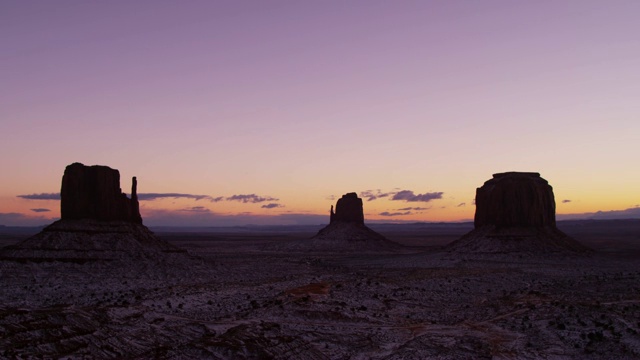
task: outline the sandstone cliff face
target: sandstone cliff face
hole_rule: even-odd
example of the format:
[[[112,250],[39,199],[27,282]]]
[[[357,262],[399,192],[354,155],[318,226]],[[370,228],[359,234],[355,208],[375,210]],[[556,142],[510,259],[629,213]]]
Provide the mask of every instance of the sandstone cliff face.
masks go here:
[[[63,220],[72,220],[87,219],[107,221],[125,221],[137,223],[142,223],[137,196],[137,180],[133,177],[132,192],[131,200],[121,191],[119,171],[105,166],[86,166],[77,162],[66,167],[62,180],[61,197],[61,216]]]
[[[524,172],[508,172],[496,174],[476,191],[476,211],[474,221],[475,229],[447,246],[447,251],[471,254],[498,254],[518,253],[541,254],[555,252],[584,252],[590,250],[565,234],[556,227],[555,214],[555,201],[552,187],[538,173]]]
[[[335,213],[332,206],[330,214],[330,223],[322,229],[311,239],[286,245],[292,250],[315,251],[342,252],[363,252],[394,251],[400,248],[398,244],[387,239],[383,236],[367,227],[364,222],[363,200],[359,198],[355,192],[344,194],[337,202]]]
[[[184,253],[184,251],[169,243],[158,238],[146,227],[142,223],[137,196],[137,179],[133,177],[131,200],[120,189],[120,176],[118,171],[105,166],[86,166],[77,162],[66,167],[62,180],[61,199],[61,219],[48,226],[41,232],[15,245],[0,250],[0,259],[41,262],[48,261],[85,263],[86,262],[122,260],[128,261],[149,258],[157,259],[169,253]]]
[[[347,222],[364,225],[364,216],[362,199],[358,197],[356,193],[352,192],[344,195],[337,201],[335,214],[331,210],[330,223],[339,222]]]
[[[476,191],[476,210],[474,224],[476,228],[487,225],[494,225],[498,227],[518,227],[522,226],[529,227],[555,226],[555,202],[552,188],[545,179],[541,178],[539,173],[508,172],[496,174]]]

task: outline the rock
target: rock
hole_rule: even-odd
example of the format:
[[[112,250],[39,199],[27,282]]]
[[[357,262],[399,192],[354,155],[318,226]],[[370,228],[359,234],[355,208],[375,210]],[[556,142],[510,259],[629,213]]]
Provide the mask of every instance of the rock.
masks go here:
[[[447,246],[447,251],[474,253],[505,253],[520,252],[537,253],[560,252],[584,252],[589,250],[562,232],[556,226],[555,215],[555,201],[552,187],[538,173],[522,172],[507,172],[496,174],[476,191],[476,211],[474,219],[474,230]]]
[[[337,201],[335,214],[333,211],[333,205],[331,209],[330,223],[341,222],[346,222],[364,225],[364,216],[362,199],[358,198],[357,193],[353,192],[344,195]]]
[[[38,262],[51,261],[80,263],[100,261],[126,260],[148,258],[158,259],[163,253],[185,253],[185,251],[163,240],[159,239],[146,227],[142,223],[137,196],[137,179],[133,176],[131,199],[121,192],[119,180],[120,176],[119,171],[105,166],[86,166],[77,162],[66,167],[62,180],[61,199],[61,219],[46,227],[39,233],[19,243],[0,250],[0,259],[23,262],[27,261]]]
[[[310,239],[299,240],[278,244],[269,248],[273,250],[304,251],[333,252],[368,252],[391,251],[399,249],[400,245],[387,239],[382,235],[368,228],[364,223],[363,201],[355,193],[347,193],[337,201],[335,213],[332,206],[330,212],[330,223]]]
[[[61,219],[66,220],[90,219],[105,221],[127,221],[137,223],[142,223],[137,196],[137,182],[134,176],[132,183],[132,198],[130,199],[121,191],[119,171],[105,166],[86,166],[80,163],[74,163],[66,167],[62,180],[61,197]]]
[[[493,225],[497,227],[530,226],[536,227],[555,226],[555,203],[553,190],[546,180],[540,177],[540,173],[508,172],[496,174],[481,187],[476,190],[476,210],[474,224],[476,228],[486,225]]]

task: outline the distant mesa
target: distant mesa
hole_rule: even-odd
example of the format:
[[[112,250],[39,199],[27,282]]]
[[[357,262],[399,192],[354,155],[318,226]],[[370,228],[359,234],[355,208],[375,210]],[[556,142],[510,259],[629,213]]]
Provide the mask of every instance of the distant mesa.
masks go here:
[[[330,225],[339,222],[351,223],[359,225],[364,225],[363,201],[358,197],[355,192],[344,194],[338,201],[337,200],[335,214],[332,205],[330,212]]]
[[[86,166],[80,163],[74,163],[66,167],[62,180],[61,197],[61,219],[44,228],[42,232],[17,244],[0,250],[0,259],[22,261],[56,261],[83,262],[97,260],[113,260],[184,251],[154,236],[152,232],[142,224],[137,197],[137,180],[133,176],[131,199],[121,192],[119,171],[105,166]]]
[[[284,244],[279,244],[276,248],[282,250],[309,251],[330,252],[369,252],[392,251],[400,248],[400,245],[387,239],[383,236],[367,227],[364,223],[364,216],[362,199],[358,197],[356,193],[347,193],[338,200],[335,207],[335,213],[332,205],[330,211],[330,223],[310,239],[292,241]]]
[[[137,197],[137,179],[133,176],[131,196],[130,200],[121,190],[119,171],[106,166],[95,165],[91,166],[86,166],[80,163],[74,163],[66,167],[62,180],[61,197],[61,220],[71,220],[90,219],[102,221],[124,221],[142,224],[142,219],[139,210],[139,205]]]
[[[555,211],[555,201],[552,187],[538,173],[526,172],[507,172],[495,174],[476,191],[476,211],[474,221],[474,230],[447,246],[447,250],[457,252],[492,253],[527,252],[535,253],[562,252],[584,252],[590,250],[556,228]]]

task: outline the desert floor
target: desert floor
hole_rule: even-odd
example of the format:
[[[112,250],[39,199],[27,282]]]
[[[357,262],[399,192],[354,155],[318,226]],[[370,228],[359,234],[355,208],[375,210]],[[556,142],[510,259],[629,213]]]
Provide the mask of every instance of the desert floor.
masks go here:
[[[274,244],[307,239],[315,234],[316,228],[240,228],[193,232],[156,231],[157,235],[188,251],[188,255],[180,254],[109,263],[94,262],[78,263],[0,261],[0,358],[53,357],[89,358],[336,359],[540,359],[640,359],[640,220],[616,221],[571,221],[558,224],[562,230],[596,251],[586,255],[557,255],[507,254],[484,256],[452,254],[439,249],[470,230],[470,225],[432,224],[374,226],[375,230],[404,246],[400,251],[381,253],[313,253],[275,250]],[[10,245],[28,236],[28,232],[0,228],[0,246]]]

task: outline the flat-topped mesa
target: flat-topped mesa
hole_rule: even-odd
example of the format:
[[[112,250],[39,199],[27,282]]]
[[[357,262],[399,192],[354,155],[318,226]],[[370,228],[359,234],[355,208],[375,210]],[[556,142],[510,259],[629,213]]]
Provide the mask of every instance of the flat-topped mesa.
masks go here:
[[[122,192],[120,186],[120,175],[118,170],[105,166],[96,165],[92,166],[86,166],[80,163],[74,163],[66,167],[62,180],[61,197],[61,220],[74,220],[87,219],[103,221],[126,221],[141,224],[142,220],[139,210],[139,205],[137,197],[137,180],[133,176],[131,200]]]
[[[555,201],[552,187],[538,173],[522,172],[508,172],[495,174],[476,191],[476,210],[474,224],[476,228],[488,225],[493,225],[499,228],[516,227],[544,227],[548,226],[555,227]]]
[[[539,254],[577,252],[586,252],[590,250],[562,232],[556,227],[555,212],[555,201],[552,187],[538,173],[522,172],[508,172],[495,174],[476,191],[476,211],[474,221],[474,230],[448,245],[446,249],[451,252],[471,254],[497,254],[520,253]]]
[[[186,254],[185,251],[157,237],[142,223],[137,194],[137,179],[133,176],[131,196],[130,200],[120,189],[120,176],[119,171],[106,166],[88,166],[78,163],[74,163],[65,167],[61,191],[61,219],[45,227],[41,232],[14,245],[0,249],[0,260],[41,262],[48,261],[82,263],[88,262],[116,261],[135,262],[147,259],[155,261],[164,261],[170,253]]]
[[[337,201],[335,213],[333,211],[333,207],[332,205],[330,216],[330,224],[337,222],[344,222],[364,225],[364,216],[362,199],[358,197],[356,193],[352,192],[344,195]]]
[[[331,207],[329,224],[320,230],[315,236],[308,240],[300,241],[294,241],[283,245],[279,248],[290,250],[341,252],[365,252],[396,251],[400,246],[396,243],[390,241],[380,234],[367,227],[364,223],[363,201],[359,198],[355,192],[344,194],[337,202],[335,209]]]

